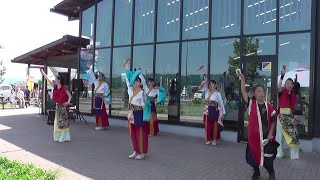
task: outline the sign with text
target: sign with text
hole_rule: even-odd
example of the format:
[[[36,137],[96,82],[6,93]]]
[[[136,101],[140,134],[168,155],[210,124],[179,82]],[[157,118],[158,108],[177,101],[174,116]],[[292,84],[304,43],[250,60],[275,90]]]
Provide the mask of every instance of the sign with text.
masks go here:
[[[262,62],[262,71],[271,71],[271,64],[273,63],[269,62]]]

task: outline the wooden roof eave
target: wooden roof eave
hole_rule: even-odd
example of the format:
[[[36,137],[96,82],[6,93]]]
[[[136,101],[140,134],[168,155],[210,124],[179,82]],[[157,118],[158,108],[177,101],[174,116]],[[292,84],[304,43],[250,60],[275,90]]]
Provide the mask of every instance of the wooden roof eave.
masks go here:
[[[51,7],[50,12],[53,12],[62,15],[67,16],[69,21],[74,20],[78,20],[79,18],[79,14],[81,9],[90,6],[92,3],[92,5],[96,2],[93,0],[63,0],[63,1],[56,5],[52,8]]]
[[[75,66],[76,63],[77,65],[77,60],[79,44],[80,42],[81,46],[82,47],[86,47],[86,45],[90,43],[90,40],[82,38],[79,41],[79,38],[74,36],[66,35],[60,39],[45,45],[29,52],[13,59],[12,62],[14,63],[31,64],[44,65],[47,60],[51,61],[55,59],[62,60],[72,59],[72,64],[69,66]],[[66,61],[63,63],[67,63],[70,61]]]

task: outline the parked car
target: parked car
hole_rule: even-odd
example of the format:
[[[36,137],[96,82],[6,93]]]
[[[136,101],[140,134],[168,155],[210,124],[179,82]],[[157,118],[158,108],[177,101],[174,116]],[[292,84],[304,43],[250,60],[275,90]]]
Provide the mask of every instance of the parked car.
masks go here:
[[[12,88],[12,86],[10,85],[5,84],[1,84],[0,87],[0,96],[3,96],[5,100],[6,99],[10,96],[10,95]]]
[[[203,97],[203,91],[200,90],[194,93],[194,97],[192,98],[197,99],[202,99]]]

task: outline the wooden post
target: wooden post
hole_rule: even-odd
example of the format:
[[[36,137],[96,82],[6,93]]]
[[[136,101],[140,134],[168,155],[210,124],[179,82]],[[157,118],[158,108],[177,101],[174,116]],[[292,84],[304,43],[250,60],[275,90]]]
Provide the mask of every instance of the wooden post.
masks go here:
[[[46,108],[47,110],[47,81],[43,76],[42,81],[43,79],[42,84],[42,95],[41,93],[42,99],[42,113],[43,115],[47,115]],[[47,74],[48,74],[48,70],[47,65],[45,62],[44,68],[44,72]]]
[[[71,80],[71,69],[69,66],[68,71],[68,77],[67,75],[68,79],[65,80],[69,82],[67,83],[68,85],[68,89],[70,93],[72,89],[71,88],[72,85]]]

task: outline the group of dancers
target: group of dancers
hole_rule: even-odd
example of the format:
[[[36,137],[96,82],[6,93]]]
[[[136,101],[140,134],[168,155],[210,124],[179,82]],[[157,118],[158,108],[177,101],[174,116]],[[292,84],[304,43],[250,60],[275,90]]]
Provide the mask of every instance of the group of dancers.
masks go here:
[[[140,160],[144,158],[148,151],[148,136],[154,136],[158,134],[159,128],[156,111],[156,105],[165,102],[165,91],[160,87],[156,87],[154,78],[148,78],[147,81],[141,73],[141,70],[133,71],[129,70],[130,59],[127,59],[124,66],[126,67],[126,79],[127,89],[129,97],[128,125],[134,151],[128,158]],[[61,142],[70,141],[69,125],[68,118],[68,107],[71,103],[70,102],[72,97],[65,84],[65,80],[60,76],[55,74],[55,80],[51,81],[42,68],[41,73],[53,88],[53,96],[52,100],[56,102],[56,109],[53,134],[54,138],[54,141]],[[111,103],[111,98],[109,86],[105,81],[105,76],[102,72],[98,72],[97,77],[93,71],[92,66],[88,65],[88,71],[85,79],[88,85],[94,85],[94,102],[93,106],[96,123],[95,130],[101,130],[106,129],[109,125],[108,115],[106,109],[107,104]]]
[[[258,84],[253,87],[253,97],[249,97],[246,87],[245,76],[237,70],[237,74],[241,82],[241,91],[248,113],[248,143],[246,151],[246,161],[252,167],[254,171],[251,179],[257,179],[260,175],[259,166],[264,166],[269,174],[269,179],[275,179],[275,174],[273,164],[275,157],[282,158],[284,155],[282,145],[283,138],[291,149],[291,159],[299,159],[299,141],[297,127],[299,120],[295,115],[295,111],[299,96],[294,90],[295,82],[289,77],[285,82],[285,87],[281,87],[285,74],[285,67],[284,65],[278,85],[279,93],[279,106],[277,112],[272,105],[265,101],[266,92],[264,86]],[[129,133],[132,141],[133,152],[128,158],[142,160],[148,152],[148,136],[153,136],[158,134],[159,130],[156,109],[157,104],[165,102],[165,95],[161,93],[160,88],[155,85],[155,80],[152,78],[145,79],[140,70],[130,71],[130,60],[128,57],[123,65],[126,67],[126,81],[129,98],[128,123]],[[201,77],[201,82],[199,89],[203,90],[206,103],[203,114],[203,119],[205,126],[205,144],[216,146],[217,142],[220,138],[220,133],[223,129],[223,115],[226,113],[222,96],[218,89],[216,81],[210,80],[208,75],[204,74]],[[69,126],[67,118],[67,108],[71,100],[71,96],[66,87],[62,78],[57,75],[54,82],[50,80],[41,68],[41,72],[54,88],[53,95],[53,99],[56,103],[56,113],[54,125],[54,140],[59,142],[70,141]],[[95,89],[94,98],[94,112],[96,120],[96,130],[101,130],[109,127],[108,115],[106,109],[106,105],[111,102],[111,98],[109,86],[105,81],[105,74],[98,72],[97,78],[92,70],[92,66],[88,66],[88,72],[86,78],[89,85],[94,84]],[[201,66],[198,71],[203,70],[204,66]]]

